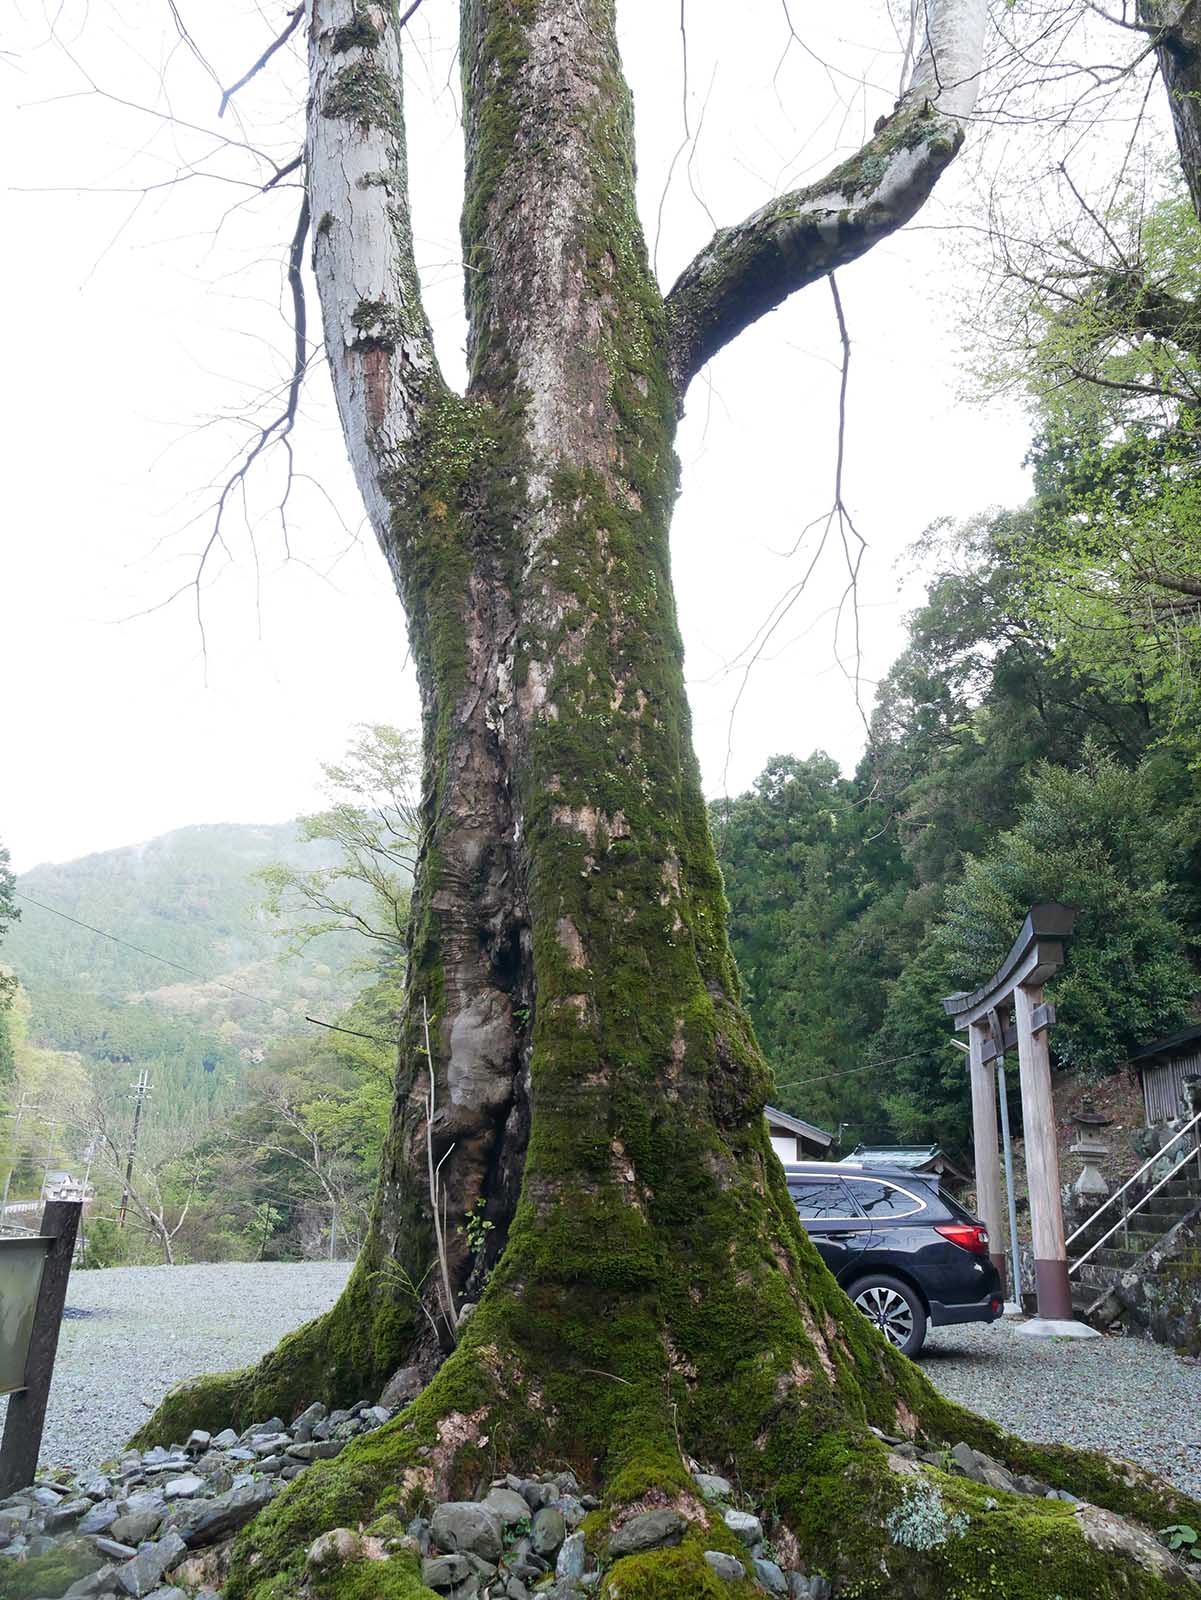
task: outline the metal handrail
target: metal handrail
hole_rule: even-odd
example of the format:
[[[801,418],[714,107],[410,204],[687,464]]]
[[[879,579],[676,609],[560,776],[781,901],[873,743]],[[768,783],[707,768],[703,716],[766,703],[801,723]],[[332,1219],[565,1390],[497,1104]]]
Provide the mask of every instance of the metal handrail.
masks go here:
[[[1163,1146],[1145,1161],[1141,1167],[1084,1223],[1066,1240],[1065,1251],[1082,1234],[1093,1227],[1102,1213],[1115,1203],[1182,1138],[1201,1124],[1200,1111]],[[1174,1164],[1172,1169],[1130,1207],[1124,1207],[1120,1218],[1109,1230],[1092,1244],[1086,1252],[1068,1267],[1069,1276],[1073,1273],[1120,1228],[1128,1225],[1130,1216],[1144,1205],[1168,1182],[1176,1175],[1190,1157],[1186,1155]],[[1192,1154],[1197,1155],[1200,1151],[1195,1148]]]

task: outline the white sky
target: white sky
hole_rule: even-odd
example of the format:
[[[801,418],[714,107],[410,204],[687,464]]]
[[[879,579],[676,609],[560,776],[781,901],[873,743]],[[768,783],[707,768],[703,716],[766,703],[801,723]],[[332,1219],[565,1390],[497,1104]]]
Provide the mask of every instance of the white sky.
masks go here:
[[[188,822],[279,820],[315,803],[318,760],[337,756],[356,720],[417,721],[401,611],[360,515],[323,368],[311,371],[295,443],[301,473],[290,514],[291,562],[272,512],[275,466],[250,485],[260,575],[238,517],[202,595],[207,672],[191,595],[138,618],[187,580],[211,520],[207,510],[248,399],[287,375],[289,331],[281,312],[281,261],[300,198],[292,186],[266,196],[201,177],[139,195],[189,161],[253,185],[260,168],[204,137],[90,91],[85,71],[100,90],[253,143],[285,162],[299,147],[300,57],[282,53],[218,124],[216,89],[150,0],[54,0],[55,38],[39,5],[20,0],[21,16],[0,62],[0,137],[10,181],[0,282],[6,325],[4,538],[0,547],[0,681],[5,686],[0,833],[19,869],[135,841]],[[863,726],[834,650],[831,613],[845,577],[833,550],[750,677],[730,734],[730,709],[743,677],[731,664],[808,559],[781,555],[831,499],[839,346],[828,287],[818,283],[758,325],[694,384],[679,442],[684,484],[672,541],[695,730],[708,793],[745,788],[771,754],[825,748],[848,768],[862,750]],[[977,287],[964,237],[944,227],[959,214],[971,171],[965,162],[911,229],[838,275],[853,342],[845,492],[869,547],[861,582],[864,702],[903,642],[902,618],[921,590],[898,575],[896,559],[932,519],[1023,499],[1026,426],[1013,412],[964,404],[957,318]],[[666,285],[712,231],[691,186],[727,224],[855,146],[896,92],[897,56],[877,0],[846,0],[805,33],[820,54],[879,86],[863,94],[788,43],[777,0],[748,0],[732,27],[729,9],[697,2],[689,12],[689,118],[702,129],[689,180],[681,157],[663,211],[659,272]],[[410,146],[421,262],[447,370],[462,371],[457,217],[461,180],[452,94],[452,0],[425,0],[409,53]],[[642,211],[652,243],[667,170],[682,133],[678,7],[624,0],[624,51],[637,105]],[[236,79],[272,35],[285,7],[242,0],[180,0],[180,9],[223,83]]]

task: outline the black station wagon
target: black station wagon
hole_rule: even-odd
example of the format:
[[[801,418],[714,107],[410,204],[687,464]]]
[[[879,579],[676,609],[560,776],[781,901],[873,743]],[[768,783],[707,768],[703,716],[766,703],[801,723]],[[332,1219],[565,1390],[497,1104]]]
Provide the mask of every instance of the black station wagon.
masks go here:
[[[787,1183],[801,1221],[826,1264],[856,1306],[906,1355],[912,1356],[922,1347],[928,1326],[994,1321],[1003,1313],[1002,1281],[989,1256],[989,1235],[981,1223],[940,1189],[936,1179],[905,1171],[816,1162],[785,1166]]]

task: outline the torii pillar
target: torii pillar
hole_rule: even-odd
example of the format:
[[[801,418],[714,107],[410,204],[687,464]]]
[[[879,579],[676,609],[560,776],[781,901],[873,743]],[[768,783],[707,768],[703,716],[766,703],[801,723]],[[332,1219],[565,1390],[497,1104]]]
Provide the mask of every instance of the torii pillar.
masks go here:
[[[1097,1337],[1097,1331],[1075,1320],[1068,1276],[1047,1034],[1054,1019],[1054,1007],[1043,1003],[1043,984],[1064,964],[1064,943],[1073,930],[1075,911],[1053,901],[1032,907],[1008,955],[991,979],[973,994],[957,993],[942,1001],[958,1032],[968,1030],[978,1204],[992,1244],[1002,1237],[995,1089],[991,1079],[997,1054],[1016,1045],[1018,1050],[1038,1315],[1017,1331],[1030,1336]],[[1000,1041],[993,1039],[988,1018],[995,1011],[1002,1027]]]

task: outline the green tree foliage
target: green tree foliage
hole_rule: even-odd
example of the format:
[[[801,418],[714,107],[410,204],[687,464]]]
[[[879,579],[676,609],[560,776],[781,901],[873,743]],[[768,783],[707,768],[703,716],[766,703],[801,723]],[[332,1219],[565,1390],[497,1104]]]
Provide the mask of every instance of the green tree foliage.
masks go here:
[[[266,909],[280,922],[294,952],[302,951],[311,941],[332,933],[352,933],[368,940],[389,960],[400,959],[408,920],[410,883],[421,831],[420,816],[413,796],[420,769],[420,742],[415,736],[384,724],[362,724],[341,762],[321,764],[329,802],[325,810],[299,818],[300,838],[307,843],[322,846],[333,856],[327,865],[305,868],[290,862],[274,862],[257,874],[266,888]]]
[[[894,1065],[887,1109],[898,1130],[911,1137],[966,1136],[968,1126],[962,1057],[951,1050],[915,1059],[910,1055],[949,1035],[939,1001],[950,992],[974,988],[998,967],[1031,903],[1055,898],[1077,907],[1077,919],[1066,968],[1053,985],[1059,1018],[1052,1037],[1054,1058],[1061,1065],[1103,1072],[1115,1069],[1135,1047],[1171,1030],[1185,1021],[1196,982],[1184,930],[1173,914],[1170,873],[1179,856],[1181,819],[1162,809],[1148,766],[1131,770],[1090,746],[1075,770],[1042,762],[1034,771],[1015,827],[998,835],[982,855],[968,859],[962,877],[948,889],[944,909],[893,991],[876,1046],[881,1052],[905,1058]]]
[[[846,1121],[849,1137],[931,1139],[964,1145],[970,1123],[966,1079],[940,1004],[943,995],[978,982],[996,967],[1033,899],[1060,898],[1081,906],[1080,933],[1057,995],[1062,1022],[1055,1034],[1063,1063],[1105,1070],[1182,1017],[1195,981],[1187,952],[1201,933],[1201,858],[1190,734],[1132,677],[1118,679],[1058,635],[1020,554],[1038,534],[1041,501],[931,531],[918,553],[934,572],[926,602],[910,619],[908,644],[879,688],[868,750],[853,778],[844,780],[826,756],[774,759],[750,793],[712,808],[732,915],[732,937],[757,1030],[776,1072],[779,1104],[834,1129]]]
[[[776,1072],[778,1104],[819,1122],[851,1121],[860,1134],[871,1120],[867,1090],[831,1076],[849,1055],[858,1055],[880,1016],[892,959],[891,914],[903,915],[903,904],[879,905],[882,880],[904,875],[897,848],[879,850],[871,832],[879,820],[828,756],[818,752],[805,761],[789,757],[773,758],[748,794],[710,807],[730,908],[731,935],[756,1028]]]
[[[1033,454],[1037,491],[1028,535],[1014,551],[1032,616],[1122,701],[1150,703],[1157,721],[1201,758],[1196,730],[1201,688],[1197,670],[1201,630],[1201,229],[1189,199],[1179,189],[1148,210],[1121,194],[1105,216],[1091,216],[1088,237],[1044,258],[1039,273],[1026,273],[1010,292],[1014,347],[1001,373],[1026,389],[1040,430]]]

